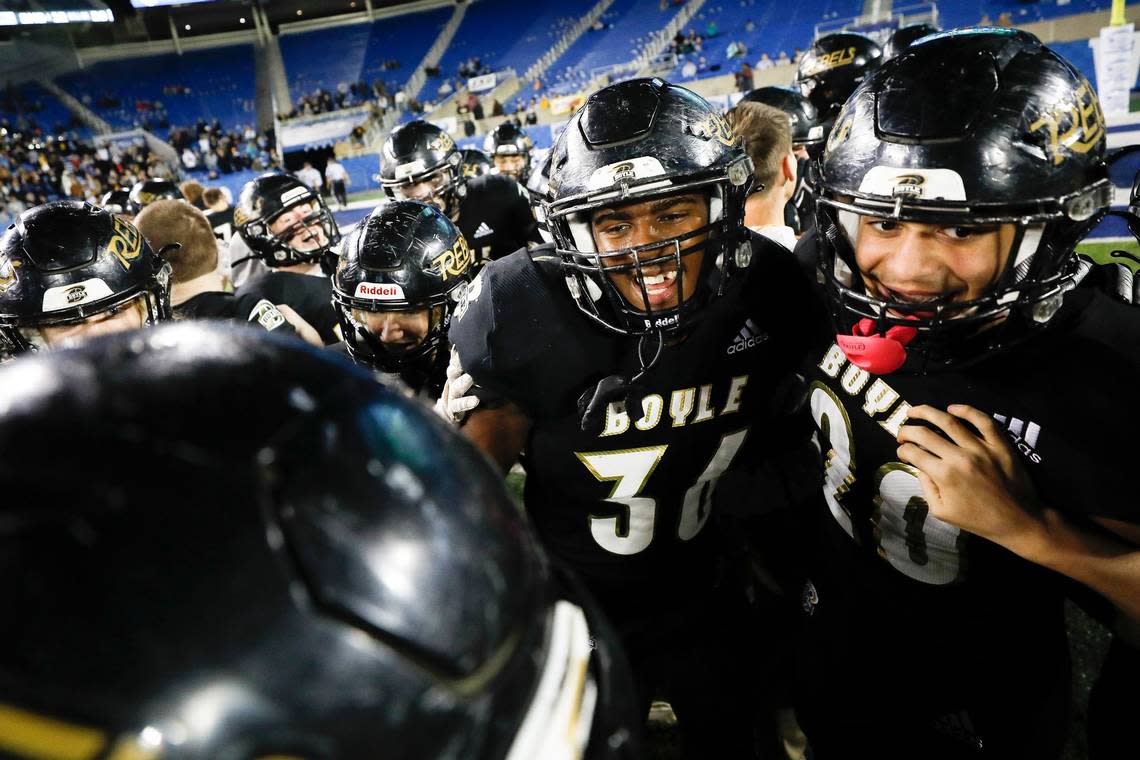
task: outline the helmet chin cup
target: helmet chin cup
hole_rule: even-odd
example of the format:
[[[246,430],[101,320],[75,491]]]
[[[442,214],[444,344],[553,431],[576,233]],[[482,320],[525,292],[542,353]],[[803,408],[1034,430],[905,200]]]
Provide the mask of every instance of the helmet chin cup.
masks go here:
[[[837,343],[846,356],[855,366],[877,375],[890,373],[900,368],[905,362],[907,355],[905,347],[917,335],[917,329],[898,325],[889,328],[884,335],[875,335],[875,321],[865,317],[855,325],[852,335],[837,335]]]

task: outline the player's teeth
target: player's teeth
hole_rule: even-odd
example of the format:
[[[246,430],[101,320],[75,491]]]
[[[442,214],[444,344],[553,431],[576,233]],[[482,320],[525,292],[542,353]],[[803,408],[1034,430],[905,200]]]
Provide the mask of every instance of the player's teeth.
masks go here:
[[[677,274],[675,270],[670,272],[651,276],[644,276],[643,280],[646,285],[658,285],[675,280]]]

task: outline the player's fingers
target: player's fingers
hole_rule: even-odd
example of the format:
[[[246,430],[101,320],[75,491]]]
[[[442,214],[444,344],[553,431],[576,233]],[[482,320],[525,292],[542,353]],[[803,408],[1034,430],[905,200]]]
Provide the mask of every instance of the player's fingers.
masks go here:
[[[450,404],[450,408],[454,414],[462,415],[476,408],[479,403],[479,398],[475,396],[466,396],[453,399]]]
[[[953,442],[934,430],[920,425],[902,425],[897,436],[898,443],[913,443],[940,458],[952,457],[959,447]]]
[[[925,421],[943,431],[957,445],[970,450],[979,448],[980,442],[977,435],[963,424],[960,419],[946,412],[929,405],[919,405],[908,410],[907,415],[909,419],[917,419]]]
[[[466,373],[462,373],[451,381],[450,395],[453,397],[463,396],[470,390],[474,383],[472,376]]]
[[[949,413],[968,422],[978,430],[982,437],[983,441],[991,446],[1007,452],[1011,449],[1008,437],[1004,429],[1000,427],[994,418],[982,411],[967,405],[954,404],[947,407]]]
[[[937,516],[941,515],[943,511],[942,506],[942,502],[939,489],[933,479],[922,471],[919,471],[917,476],[924,491],[924,496],[931,511]]]
[[[897,454],[901,461],[911,464],[937,481],[941,481],[944,468],[944,460],[931,453],[924,448],[914,443],[907,442],[897,447]]]

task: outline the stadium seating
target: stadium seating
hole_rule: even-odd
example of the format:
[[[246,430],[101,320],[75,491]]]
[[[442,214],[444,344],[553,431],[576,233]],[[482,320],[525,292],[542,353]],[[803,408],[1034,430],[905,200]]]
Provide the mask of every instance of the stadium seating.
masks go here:
[[[993,23],[997,22],[1002,13],[1008,13],[1013,24],[1021,25],[1063,16],[1108,10],[1111,6],[1111,0],[1071,0],[1067,2],[1059,2],[1055,0],[1039,0],[1035,2],[1020,2],[1016,0],[955,0],[955,2],[939,3],[940,25],[944,28],[977,25],[985,16]]]
[[[0,97],[0,120],[7,120],[19,130],[34,123],[35,128],[46,134],[69,134],[80,137],[90,137],[91,131],[87,126],[76,123],[72,112],[52,94],[37,83],[29,82],[12,88],[7,92],[11,97]]]
[[[410,77],[449,19],[454,10],[445,7],[423,12],[379,19],[369,24],[353,24],[280,36],[279,43],[290,87],[290,93],[294,100],[319,88],[335,93],[339,83],[349,84],[364,79],[370,84],[380,78],[394,93]],[[385,71],[381,66],[388,60],[399,61],[399,68]]]
[[[459,63],[475,57],[493,71],[512,68],[521,76],[527,68],[549,50],[562,34],[594,5],[595,0],[567,0],[557,3],[537,4],[528,0],[485,0],[470,5],[454,39],[440,61],[441,78],[455,77]]]
[[[233,45],[186,52],[182,55],[168,54],[101,62],[88,68],[61,76],[56,81],[62,88],[81,100],[115,129],[127,129],[147,125],[165,134],[156,122],[162,110],[171,125],[182,126],[194,125],[200,119],[218,119],[226,130],[254,122],[255,71],[253,45]],[[118,105],[100,106],[99,100],[105,96],[113,98]],[[189,88],[187,93],[171,94],[169,88],[178,86]]]
[[[576,91],[589,82],[592,72],[602,68],[634,60],[651,41],[651,34],[665,27],[681,8],[670,3],[665,10],[661,9],[659,0],[616,0],[601,17],[605,29],[585,31],[554,63],[544,77],[547,95],[558,95]]]
[[[745,61],[755,66],[762,54],[766,53],[775,62],[782,51],[791,60],[797,48],[806,49],[812,42],[817,24],[826,21],[854,17],[863,11],[863,0],[808,0],[792,5],[776,3],[761,3],[754,0],[716,0],[705,5],[688,25],[703,35],[710,24],[716,24],[717,36],[704,39],[702,50],[683,57],[669,77],[672,81],[687,81],[736,69]],[[682,69],[686,60],[696,61],[702,56],[706,59],[707,67],[690,77],[683,77]],[[729,60],[726,49],[733,41],[743,43],[747,51],[745,55]],[[750,20],[753,26],[752,31],[745,31]]]

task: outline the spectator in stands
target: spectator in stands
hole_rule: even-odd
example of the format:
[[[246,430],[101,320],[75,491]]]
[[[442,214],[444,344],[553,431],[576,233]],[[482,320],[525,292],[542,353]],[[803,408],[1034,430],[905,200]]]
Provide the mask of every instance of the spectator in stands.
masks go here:
[[[756,70],[765,70],[773,68],[775,64],[770,58],[767,52],[763,52],[756,65]]]
[[[704,37],[709,38],[713,38],[717,36],[719,31],[718,26],[714,18],[713,20],[710,20],[706,26]]]
[[[500,117],[504,115],[504,111],[502,103],[495,98],[492,98],[491,109],[491,117]]]
[[[726,58],[730,60],[737,57],[741,57],[747,55],[747,49],[743,42],[737,41],[733,41],[728,44],[726,51]]]
[[[753,71],[751,66],[746,61],[741,64],[741,68],[735,73],[735,83],[738,90],[742,92],[747,92],[754,89],[753,78]]]
[[[756,182],[761,189],[748,197],[745,207],[745,225],[754,231],[780,243],[790,250],[795,247],[796,241],[793,229],[785,224],[785,207],[792,197],[796,186],[797,161],[793,151],[790,119],[786,113],[765,104],[750,102],[741,102],[727,113],[727,119],[735,134],[741,141],[753,163]]]
[[[801,60],[803,56],[803,50],[798,47],[794,48],[794,53],[792,61],[793,63],[798,65]]]
[[[776,64],[780,66],[787,65],[790,63],[789,59],[785,51],[781,50],[778,54],[776,61]]]
[[[300,171],[296,172],[297,179],[313,190],[320,193],[323,183],[321,174],[310,162],[306,161]]]
[[[199,182],[192,180],[187,180],[179,184],[179,189],[186,200],[196,208],[200,210],[204,208],[202,199],[204,188]]]
[[[328,190],[332,192],[342,210],[347,207],[347,197],[346,188],[352,182],[343,165],[338,162],[335,157],[330,157],[325,168],[325,178]]]
[[[995,25],[999,27],[1011,28],[1013,24],[1010,12],[1007,11],[1000,13]]]
[[[480,99],[476,98],[474,104],[471,109],[472,115],[476,121],[481,121],[484,117],[484,109]]]
[[[744,27],[744,31],[747,33],[751,33],[755,31],[755,24],[751,18],[745,20]]]

